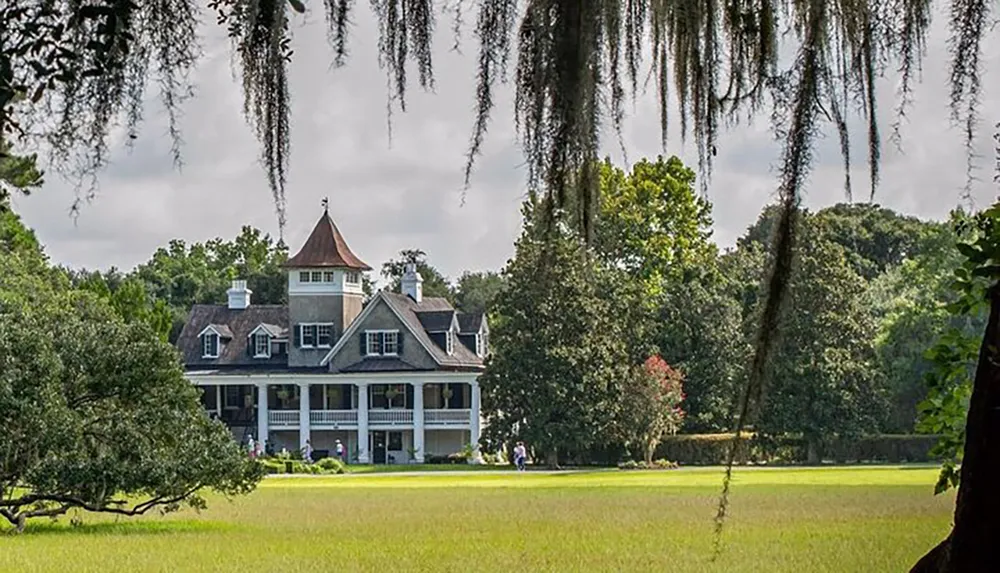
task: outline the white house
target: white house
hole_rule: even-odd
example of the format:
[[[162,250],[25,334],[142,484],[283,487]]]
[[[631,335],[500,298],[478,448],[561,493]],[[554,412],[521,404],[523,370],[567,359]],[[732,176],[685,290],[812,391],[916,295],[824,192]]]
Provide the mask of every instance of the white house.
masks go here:
[[[233,281],[226,305],[195,305],[177,341],[189,381],[203,388],[204,407],[227,423],[239,440],[248,437],[269,442],[277,450],[302,448],[309,439],[315,450],[332,452],[336,439],[345,444],[351,459],[363,463],[407,463],[458,452],[467,444],[478,444],[480,429],[480,394],[477,380],[488,348],[488,325],[484,315],[466,315],[455,310],[446,299],[422,296],[422,279],[414,265],[407,265],[400,293],[381,291],[363,305],[362,273],[372,269],[353,254],[326,211],[299,252],[285,263],[288,277],[288,305],[254,305],[245,281]]]

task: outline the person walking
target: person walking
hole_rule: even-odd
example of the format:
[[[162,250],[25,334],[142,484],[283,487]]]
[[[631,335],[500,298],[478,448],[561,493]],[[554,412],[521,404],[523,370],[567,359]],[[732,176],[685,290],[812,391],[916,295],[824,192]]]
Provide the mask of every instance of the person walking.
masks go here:
[[[518,471],[521,472],[525,471],[525,467],[526,449],[524,445],[523,441],[518,441],[514,449],[514,461]]]
[[[345,455],[345,450],[344,446],[338,438],[335,443],[335,455],[341,462],[346,464]]]
[[[306,442],[303,453],[303,458],[306,463],[312,463],[313,461],[312,457],[313,453],[313,448],[312,448],[310,440],[306,440]]]
[[[248,437],[247,447],[249,456],[254,459],[256,452],[255,447],[255,443],[252,433]]]

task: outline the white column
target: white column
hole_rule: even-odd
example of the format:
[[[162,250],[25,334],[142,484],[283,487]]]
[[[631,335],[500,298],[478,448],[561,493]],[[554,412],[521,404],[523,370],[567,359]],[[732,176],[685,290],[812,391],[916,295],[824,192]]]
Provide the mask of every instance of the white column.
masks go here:
[[[423,381],[412,382],[414,399],[413,402],[413,421],[414,425],[413,434],[413,446],[415,450],[415,463],[423,463],[425,458],[424,445],[424,418]]]
[[[222,396],[221,385],[217,384],[215,385],[216,403],[216,413],[217,417],[221,419],[223,410]]]
[[[471,401],[470,424],[470,441],[476,453],[475,458],[477,462],[480,458],[479,445],[481,420],[480,415],[481,404],[479,382],[474,380],[471,384]]]
[[[300,440],[300,449],[306,447],[306,441],[311,439],[310,416],[310,396],[309,387],[311,386],[307,383],[299,383],[300,395],[300,410],[299,414]]]
[[[368,448],[369,444],[368,433],[368,382],[357,383],[358,393],[358,461],[364,464],[370,463],[370,458]]]
[[[264,383],[257,384],[258,398],[258,421],[257,440],[265,444],[269,438],[268,429],[268,385]]]

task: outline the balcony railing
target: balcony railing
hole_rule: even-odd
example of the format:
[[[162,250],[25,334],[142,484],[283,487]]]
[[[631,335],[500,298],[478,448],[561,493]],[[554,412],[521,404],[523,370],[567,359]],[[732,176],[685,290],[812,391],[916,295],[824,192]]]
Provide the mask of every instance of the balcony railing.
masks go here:
[[[273,429],[288,428],[294,428],[299,426],[299,411],[295,410],[270,410],[268,413],[268,419],[269,427]]]
[[[465,409],[436,409],[432,410],[424,410],[425,425],[450,426],[462,426],[470,424],[471,416],[471,410]]]
[[[309,416],[310,426],[319,429],[358,425],[358,410],[311,410]],[[471,409],[429,409],[424,411],[424,426],[468,426],[471,422]],[[369,409],[369,425],[388,425],[411,426],[414,422],[412,409]],[[294,429],[299,427],[301,413],[297,410],[268,410],[268,421],[270,429]]]
[[[376,410],[369,410],[369,424],[374,425],[408,425],[413,423],[413,411],[400,409],[380,409]]]
[[[356,425],[358,418],[358,410],[312,410],[310,413],[310,424],[313,426],[329,426]]]

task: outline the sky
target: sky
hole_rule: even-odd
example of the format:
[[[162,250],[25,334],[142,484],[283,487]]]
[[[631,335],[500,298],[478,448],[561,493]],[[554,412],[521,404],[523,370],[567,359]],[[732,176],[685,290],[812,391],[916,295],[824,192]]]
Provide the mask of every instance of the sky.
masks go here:
[[[377,68],[377,28],[364,2],[355,9],[348,65],[335,70],[321,12],[296,17],[291,70],[292,132],[285,239],[294,254],[322,214],[321,198],[329,197],[330,213],[355,253],[375,269],[402,249],[419,248],[428,253],[428,261],[453,280],[467,270],[499,270],[513,254],[513,243],[520,231],[520,209],[525,187],[524,161],[513,129],[512,93],[504,88],[468,192],[462,193],[464,156],[472,126],[476,48],[469,33],[461,54],[449,50],[453,40],[446,15],[438,22],[435,92],[410,89],[406,113],[393,113],[391,142],[387,123],[385,73]],[[245,224],[279,235],[271,194],[258,161],[259,147],[242,115],[242,95],[230,65],[229,43],[207,12],[203,43],[205,54],[193,78],[197,95],[183,106],[183,169],[173,166],[163,110],[151,91],[143,130],[131,151],[119,147],[101,178],[99,194],[74,218],[68,213],[75,197],[72,185],[50,176],[44,189],[14,200],[14,208],[36,232],[53,262],[74,267],[132,269],[174,238],[192,242],[234,237]],[[945,17],[938,13],[930,37],[920,85],[903,131],[902,151],[885,141],[881,182],[874,201],[906,214],[939,220],[962,201],[966,158],[960,129],[949,121]],[[722,247],[731,246],[776,194],[775,164],[779,150],[764,116],[753,123],[728,130],[721,137],[707,197],[713,204],[713,238]],[[975,144],[981,170],[971,196],[976,207],[992,204],[999,188],[992,182],[993,126],[1000,118],[1000,41],[986,45],[981,134]],[[640,95],[623,128],[628,159],[675,154],[694,167],[697,157],[692,140],[683,145],[674,121],[667,150],[661,149],[655,97]],[[804,205],[813,210],[844,201],[843,164],[835,131],[827,125],[805,193]],[[852,175],[856,200],[868,200],[863,125],[855,123]],[[887,137],[896,102],[894,78],[888,77],[879,86],[882,131]],[[606,138],[606,154],[619,164],[625,160],[613,135]]]

